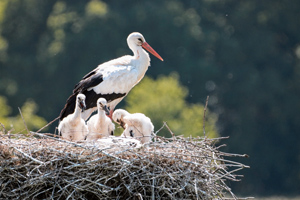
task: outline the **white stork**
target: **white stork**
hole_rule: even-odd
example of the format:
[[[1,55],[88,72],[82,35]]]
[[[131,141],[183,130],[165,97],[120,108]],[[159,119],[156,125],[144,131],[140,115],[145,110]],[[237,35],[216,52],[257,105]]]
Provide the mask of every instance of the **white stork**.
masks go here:
[[[118,109],[114,111],[112,117],[113,120],[117,123],[124,129],[126,129],[126,123],[124,122],[124,118],[125,116],[129,116],[130,114],[130,113],[123,109]]]
[[[102,98],[97,99],[97,103],[98,113],[90,118],[87,123],[89,133],[87,136],[86,140],[90,141],[92,140],[96,140],[103,137],[107,137],[111,135],[113,135],[115,127],[115,126],[109,117],[105,116],[108,115],[109,115],[109,110],[107,106],[107,102],[106,99]]]
[[[131,114],[126,111],[122,109],[119,109],[115,110],[112,117],[115,122],[119,124],[125,129],[121,136],[122,137],[131,137],[135,138],[139,140],[143,143],[150,142],[151,140],[151,135],[154,131],[154,127],[150,119],[143,114],[141,113],[135,113]]]
[[[82,113],[85,120],[87,120],[91,114],[93,112],[97,109],[96,102],[101,96],[106,99],[110,108],[110,118],[115,107],[144,76],[150,64],[150,59],[149,54],[144,50],[148,51],[162,61],[164,61],[157,52],[151,48],[151,47],[145,40],[142,34],[137,32],[133,32],[128,36],[127,41],[129,47],[133,52],[133,56],[127,55],[104,63],[100,65],[95,69],[83,77],[83,79],[77,84],[76,84],[72,94],[68,99],[65,106],[60,113],[60,120],[61,120],[73,112],[75,107],[75,101],[77,93],[83,93],[86,97],[86,103],[87,109]]]
[[[64,118],[59,124],[58,129],[59,133],[62,137],[63,138],[68,140],[75,141],[83,140],[88,133],[88,128],[85,122],[81,117],[82,108],[83,109],[87,108],[86,107],[85,102],[86,97],[82,94],[78,94],[76,97],[76,104],[74,113],[71,114]]]

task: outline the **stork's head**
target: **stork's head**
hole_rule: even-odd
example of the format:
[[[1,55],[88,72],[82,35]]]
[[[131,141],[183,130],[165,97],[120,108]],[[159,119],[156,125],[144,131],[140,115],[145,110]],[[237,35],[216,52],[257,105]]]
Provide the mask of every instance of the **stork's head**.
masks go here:
[[[106,115],[109,115],[110,114],[110,110],[107,105],[107,102],[105,98],[99,98],[97,101],[97,105],[98,109],[105,111]]]
[[[142,34],[137,32],[135,32],[131,33],[128,37],[127,40],[128,46],[129,44],[137,46],[142,46],[143,43],[146,42],[145,39]]]
[[[85,95],[80,93],[81,94],[78,94],[76,98],[77,100],[77,104],[82,111],[86,109],[85,99],[86,99]]]
[[[137,47],[141,47],[143,48],[162,61],[164,61],[163,60],[159,54],[148,44],[142,34],[137,32],[133,32],[128,36],[127,41],[129,48],[134,52],[136,51]]]

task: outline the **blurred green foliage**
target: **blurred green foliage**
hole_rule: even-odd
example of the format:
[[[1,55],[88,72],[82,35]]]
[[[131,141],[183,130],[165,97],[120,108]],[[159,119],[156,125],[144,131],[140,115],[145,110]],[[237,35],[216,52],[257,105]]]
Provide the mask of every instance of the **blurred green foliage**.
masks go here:
[[[18,133],[27,133],[26,127],[27,127],[29,131],[34,131],[38,130],[45,125],[46,125],[46,121],[45,119],[41,117],[36,115],[38,108],[37,104],[35,102],[31,100],[27,100],[21,108],[21,112],[23,117],[23,119],[20,114],[16,116],[11,116],[10,117],[11,109],[7,104],[7,99],[4,97],[0,96],[0,121],[2,125],[0,127],[3,132]],[[25,120],[25,125],[24,123]]]
[[[5,126],[8,127],[9,123],[8,117],[11,111],[11,109],[7,104],[7,99],[4,97],[0,96],[0,121],[4,126],[5,128]]]
[[[60,0],[0,0],[0,95],[5,96],[11,109],[10,117],[19,115],[17,108],[29,99],[34,99],[40,109],[36,114],[50,121],[57,117],[74,86],[83,76],[102,62],[130,53],[126,43],[126,38],[132,31],[139,31],[144,35],[148,43],[164,58],[164,63],[151,56],[151,66],[147,72],[148,76],[158,80],[160,74],[167,75],[175,70],[179,75],[180,83],[190,92],[177,90],[183,92],[173,104],[176,109],[186,103],[188,108],[182,115],[178,114],[175,119],[186,118],[197,115],[191,111],[202,110],[192,106],[205,103],[206,95],[210,95],[208,116],[216,115],[218,128],[220,136],[228,136],[226,151],[250,154],[250,159],[238,160],[252,167],[242,172],[245,176],[242,182],[232,185],[233,190],[245,195],[268,195],[299,194],[300,182],[300,133],[300,36],[299,32],[300,4],[298,0],[242,0],[162,0],[142,1],[94,0],[82,1]],[[124,100],[118,107],[124,107]],[[171,120],[163,119],[168,122],[171,127]],[[169,104],[163,109],[169,109]],[[176,129],[176,123],[172,128]]]

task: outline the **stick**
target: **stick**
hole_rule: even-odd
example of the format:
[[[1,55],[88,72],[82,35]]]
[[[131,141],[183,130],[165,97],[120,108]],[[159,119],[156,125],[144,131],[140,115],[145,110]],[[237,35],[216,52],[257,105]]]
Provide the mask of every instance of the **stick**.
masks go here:
[[[0,124],[2,127],[4,131],[4,133],[7,132],[4,125],[0,122]]]
[[[13,147],[13,148],[24,156],[39,164],[43,164],[45,163],[34,158],[23,152],[15,147]]]
[[[207,108],[209,96],[207,96],[206,103],[204,109],[203,122],[203,128],[204,138],[206,136],[205,127],[205,116]]]
[[[58,117],[56,118],[41,128],[36,132],[38,133],[42,130],[50,125],[58,119],[60,118]]]
[[[168,130],[171,134],[174,139],[175,135],[168,126],[166,122],[165,125],[166,126]]]
[[[157,135],[166,125],[166,122],[163,122],[163,124],[161,128],[154,133],[157,137]]]
[[[20,108],[18,107],[21,117],[23,121],[23,122],[28,134],[30,134],[30,133],[26,124],[25,119],[24,119]]]

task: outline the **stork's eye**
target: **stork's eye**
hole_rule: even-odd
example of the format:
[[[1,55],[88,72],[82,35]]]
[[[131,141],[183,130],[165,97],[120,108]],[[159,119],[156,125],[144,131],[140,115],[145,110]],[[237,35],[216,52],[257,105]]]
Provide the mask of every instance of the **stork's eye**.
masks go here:
[[[118,120],[117,118],[117,122],[120,122],[119,118]]]
[[[141,38],[139,38],[137,39],[141,42],[143,42]]]

